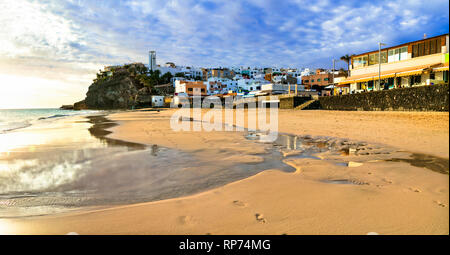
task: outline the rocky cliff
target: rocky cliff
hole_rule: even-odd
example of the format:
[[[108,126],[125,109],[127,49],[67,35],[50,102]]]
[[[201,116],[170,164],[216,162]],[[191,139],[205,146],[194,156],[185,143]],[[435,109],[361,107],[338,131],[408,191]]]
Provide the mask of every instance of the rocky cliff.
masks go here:
[[[84,101],[87,108],[92,109],[128,109],[134,107],[137,103],[135,99],[138,94],[138,90],[143,88],[144,84],[139,79],[139,74],[138,70],[146,68],[143,64],[132,64],[114,68],[113,70],[108,69],[100,73],[89,88]],[[151,94],[145,95],[150,98]]]
[[[100,71],[97,75],[97,77],[90,86],[85,99],[74,104],[74,109],[126,109],[146,107],[151,107],[151,95],[167,95],[173,93],[173,87],[171,84],[171,74],[167,73],[161,76],[159,71],[149,71],[145,65],[141,63],[134,63],[121,66],[114,66],[106,67],[104,71]]]

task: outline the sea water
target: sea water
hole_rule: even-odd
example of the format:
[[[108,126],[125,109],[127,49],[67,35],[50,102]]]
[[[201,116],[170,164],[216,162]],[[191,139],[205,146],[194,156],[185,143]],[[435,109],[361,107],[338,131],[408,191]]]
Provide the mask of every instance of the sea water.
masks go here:
[[[31,126],[32,125],[43,121],[47,121],[58,118],[62,118],[70,116],[80,115],[84,115],[97,112],[99,111],[85,110],[78,111],[72,110],[63,110],[55,108],[48,108],[46,109],[0,109],[0,133],[3,133],[14,130]]]

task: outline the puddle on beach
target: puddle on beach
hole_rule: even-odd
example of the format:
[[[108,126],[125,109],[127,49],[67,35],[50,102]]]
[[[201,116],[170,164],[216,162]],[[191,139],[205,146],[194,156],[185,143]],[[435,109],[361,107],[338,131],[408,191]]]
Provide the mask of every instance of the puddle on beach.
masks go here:
[[[342,139],[330,137],[322,137],[300,136],[288,134],[279,134],[277,140],[273,142],[273,146],[279,148],[286,158],[311,158],[320,160],[321,158],[314,155],[324,152],[328,152],[340,155],[339,159],[334,161],[335,165],[350,167],[363,165],[361,163],[350,161],[344,161],[346,156],[376,156],[385,161],[390,162],[403,162],[408,163],[413,166],[425,168],[443,174],[449,174],[449,160],[431,155],[416,153],[409,153],[409,158],[392,157],[397,151],[388,148],[384,148],[374,145],[370,145],[364,142],[353,142],[346,139]],[[258,141],[259,137],[258,133],[254,132],[250,132],[246,135],[246,139]]]
[[[355,156],[376,155],[385,160],[406,162],[421,167],[448,174],[448,160],[415,154],[409,159],[391,157],[391,151],[365,143],[327,137],[298,136],[287,134],[279,134],[277,139],[271,143],[263,143],[266,149],[264,153],[253,154],[264,160],[249,163],[226,161],[216,162],[212,159],[200,157],[201,152],[186,152],[162,147],[156,144],[148,145],[123,141],[107,137],[112,131],[106,130],[118,125],[104,116],[92,116],[53,128],[35,131],[39,137],[49,137],[46,141],[17,148],[6,153],[0,153],[0,180],[0,218],[42,215],[80,209],[87,206],[102,206],[137,203],[179,197],[199,192],[252,176],[262,171],[275,168],[288,172],[295,172],[294,168],[284,163],[284,159],[308,158],[322,161],[318,154],[329,153],[339,158],[332,163],[349,168],[349,162],[345,160],[346,156]],[[260,133],[246,130],[242,139],[259,143]],[[365,184],[343,179],[321,181],[330,184],[347,184],[360,185]],[[236,150],[225,151],[225,155],[236,155]]]

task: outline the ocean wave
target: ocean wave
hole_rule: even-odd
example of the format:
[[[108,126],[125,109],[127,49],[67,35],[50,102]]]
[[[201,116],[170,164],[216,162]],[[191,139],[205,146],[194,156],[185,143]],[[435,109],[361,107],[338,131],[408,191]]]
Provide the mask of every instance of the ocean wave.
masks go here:
[[[54,115],[46,117],[42,117],[38,118],[38,120],[42,120],[56,118],[71,116],[74,116],[72,115],[65,115],[61,114],[57,114],[55,115]]]
[[[41,121],[46,122],[62,118],[74,116],[86,115],[95,114],[101,111],[86,110],[82,111],[72,111],[56,109],[47,109],[37,110],[31,109],[27,110],[25,109],[23,110],[0,110],[1,119],[0,124],[0,134],[28,127],[41,122]]]
[[[0,123],[0,133],[4,133],[15,130],[28,127],[32,125],[29,121],[25,121],[21,122],[16,122],[4,123]]]

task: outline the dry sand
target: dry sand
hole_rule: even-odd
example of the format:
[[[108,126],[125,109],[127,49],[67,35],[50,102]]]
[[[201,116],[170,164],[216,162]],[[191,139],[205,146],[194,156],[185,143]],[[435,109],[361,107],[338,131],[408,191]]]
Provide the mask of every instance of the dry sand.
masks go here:
[[[81,234],[325,234],[366,234],[373,231],[382,234],[449,234],[449,176],[420,167],[416,167],[404,162],[386,162],[377,160],[376,156],[363,157],[354,155],[345,157],[347,162],[352,162],[349,167],[337,165],[326,160],[304,159],[293,159],[285,161],[298,170],[294,173],[282,172],[276,169],[264,171],[254,176],[211,190],[190,196],[153,202],[72,213],[13,220],[0,220],[0,228],[5,233],[36,234],[64,234],[72,231]],[[279,131],[299,135],[326,136],[337,137],[377,144],[403,151],[424,153],[442,157],[448,160],[449,146],[448,113],[307,111],[279,110]],[[173,110],[159,112],[129,112],[114,114],[108,118],[120,122],[110,137],[135,142],[164,146],[197,153],[196,156],[210,157],[212,163],[240,160],[249,163],[260,160],[256,154],[264,147],[241,141],[242,134],[234,132],[175,132],[170,129],[169,120]],[[220,149],[232,149],[242,157],[232,156],[223,160],[217,156]],[[348,180],[355,184],[343,184],[327,183],[322,180]],[[320,156],[326,159],[336,157],[325,153]]]

